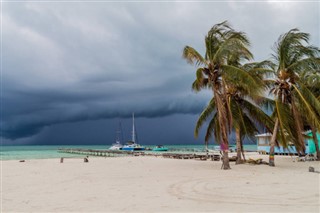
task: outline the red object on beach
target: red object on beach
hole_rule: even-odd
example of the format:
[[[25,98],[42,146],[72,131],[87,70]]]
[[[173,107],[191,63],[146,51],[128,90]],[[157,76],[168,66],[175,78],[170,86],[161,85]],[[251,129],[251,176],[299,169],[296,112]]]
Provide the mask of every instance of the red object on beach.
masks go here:
[[[223,151],[228,151],[228,146],[226,144],[222,143],[220,145],[220,149]]]

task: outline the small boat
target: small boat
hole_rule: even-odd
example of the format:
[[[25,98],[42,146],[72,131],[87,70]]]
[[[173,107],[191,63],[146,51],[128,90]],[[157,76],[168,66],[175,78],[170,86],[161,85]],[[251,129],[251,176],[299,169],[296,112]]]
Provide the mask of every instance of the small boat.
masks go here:
[[[121,126],[121,122],[119,122],[119,127],[117,131],[116,132],[116,142],[112,144],[110,148],[108,149],[111,150],[121,150],[123,146],[121,143],[120,138],[121,135],[123,139],[121,128],[122,130]]]
[[[110,150],[120,150],[124,147],[123,146],[120,142],[121,141],[115,141],[117,142],[113,143],[109,149]]]
[[[135,142],[136,140],[136,134],[134,122],[134,113],[133,115],[133,119],[132,136],[132,140],[127,142],[121,149],[121,150],[126,151],[141,151],[145,150],[145,147],[142,146]]]
[[[167,148],[162,145],[157,145],[156,147],[151,150],[154,151],[168,151],[168,148]]]

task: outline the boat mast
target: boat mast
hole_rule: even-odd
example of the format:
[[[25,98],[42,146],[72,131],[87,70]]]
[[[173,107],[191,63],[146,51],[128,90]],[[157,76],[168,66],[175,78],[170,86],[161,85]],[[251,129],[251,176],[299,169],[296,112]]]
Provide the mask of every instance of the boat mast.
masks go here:
[[[135,144],[135,132],[134,119],[134,113],[132,114],[133,118],[133,122],[132,133],[132,140]]]
[[[123,135],[121,121],[119,121],[118,130],[117,128],[116,135],[116,143],[120,143],[123,142]]]

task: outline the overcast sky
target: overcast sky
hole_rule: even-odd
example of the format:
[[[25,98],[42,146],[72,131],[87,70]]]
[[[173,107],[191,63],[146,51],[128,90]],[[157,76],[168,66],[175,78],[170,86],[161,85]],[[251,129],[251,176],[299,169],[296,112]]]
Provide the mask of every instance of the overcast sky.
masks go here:
[[[2,49],[1,140],[2,144],[111,144],[115,139],[115,131],[121,119],[125,138],[129,140],[131,124],[130,115],[135,112],[140,142],[144,144],[156,144],[203,143],[203,135],[197,141],[193,136],[193,131],[197,117],[210,99],[210,92],[193,93],[190,86],[195,78],[195,67],[190,65],[181,57],[184,46],[188,44],[204,54],[204,36],[213,25],[227,19],[235,29],[246,32],[252,43],[251,49],[257,61],[268,59],[272,52],[271,48],[280,35],[295,27],[311,34],[311,43],[319,47],[319,33],[320,7],[317,1],[311,2],[296,1],[286,2],[265,1],[237,2],[178,2],[124,1],[120,2],[104,1],[91,2],[87,1],[42,1],[18,2],[8,1],[2,3]]]

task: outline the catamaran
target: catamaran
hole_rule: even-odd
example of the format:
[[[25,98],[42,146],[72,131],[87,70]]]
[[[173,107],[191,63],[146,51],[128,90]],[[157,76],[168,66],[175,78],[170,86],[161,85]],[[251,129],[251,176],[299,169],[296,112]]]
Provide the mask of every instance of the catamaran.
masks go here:
[[[136,135],[134,119],[134,112],[133,114],[133,119],[132,136],[132,140],[127,142],[121,149],[121,150],[128,151],[141,151],[145,150],[145,147],[142,146],[136,143]]]

